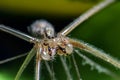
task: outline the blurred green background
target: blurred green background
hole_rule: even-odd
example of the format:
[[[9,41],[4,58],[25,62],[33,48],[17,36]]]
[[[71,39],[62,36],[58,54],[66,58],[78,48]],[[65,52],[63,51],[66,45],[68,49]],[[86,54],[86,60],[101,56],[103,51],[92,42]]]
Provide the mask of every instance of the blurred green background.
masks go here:
[[[41,19],[45,19],[51,22],[54,26],[56,31],[59,32],[62,28],[68,24],[81,14],[85,12],[88,9],[99,2],[101,0],[50,0],[52,1],[46,0],[29,0],[31,1],[25,0],[1,0],[0,3],[0,24],[4,24],[5,25],[10,26],[21,31],[29,34],[26,28],[36,20]],[[94,45],[120,60],[120,26],[120,15],[119,17],[120,11],[120,2],[116,0],[116,2],[112,4],[98,13],[93,16],[89,19],[83,23],[69,34],[68,36],[77,39],[79,39]],[[0,60],[1,60],[24,53],[28,52],[32,47],[32,44],[29,43],[6,33],[0,31]],[[105,67],[109,69],[114,73],[116,74],[118,78],[114,78],[110,76],[103,73],[98,73],[98,71],[96,70],[91,70],[91,67],[88,65],[82,66],[82,61],[83,59],[79,57],[74,53],[76,58],[80,73],[83,80],[119,80],[120,70],[105,62],[87,53],[85,53],[81,52],[96,62]],[[18,70],[25,58],[25,57],[19,59],[0,65],[0,80],[14,80],[14,78]],[[66,75],[63,68],[58,56],[57,56],[55,60],[48,63],[53,63],[53,65],[55,72],[55,73],[57,80],[66,80]],[[28,66],[22,75],[20,80],[34,80],[34,73],[35,57]],[[71,60],[71,56],[67,57],[68,66],[70,67],[70,71],[74,80],[77,80],[77,78],[72,61]],[[44,66],[45,66],[43,61],[42,63],[41,78],[41,80],[50,80],[50,77],[48,72]]]

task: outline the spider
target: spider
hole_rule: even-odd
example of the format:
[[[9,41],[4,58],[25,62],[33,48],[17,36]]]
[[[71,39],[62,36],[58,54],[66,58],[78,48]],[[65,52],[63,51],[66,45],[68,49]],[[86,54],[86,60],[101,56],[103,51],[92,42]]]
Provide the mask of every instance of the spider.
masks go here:
[[[84,21],[86,20],[97,12],[101,10],[101,9],[105,7],[109,4],[115,1],[113,0],[105,0],[92,8],[82,15],[80,16],[71,23],[57,34],[56,35],[53,26],[48,22],[44,20],[39,20],[35,22],[30,26],[29,30],[33,35],[38,37],[38,38],[30,36],[24,33],[17,30],[16,30],[4,25],[0,25],[0,30],[11,34],[15,36],[31,43],[34,43],[34,46],[28,54],[25,60],[19,70],[15,78],[15,80],[19,80],[21,75],[28,64],[35,54],[36,54],[36,65],[35,76],[35,80],[40,80],[40,65],[42,60],[49,61],[54,59],[56,54],[61,55],[66,55],[64,56],[71,55],[72,55],[74,65],[75,65],[76,72],[78,77],[78,80],[82,79],[81,78],[80,74],[78,70],[74,56],[72,53],[75,52],[81,57],[87,61],[88,61],[91,66],[96,66],[96,70],[97,69],[100,70],[97,66],[99,66],[103,71],[101,72],[104,72],[108,74],[110,74],[112,73],[108,70],[102,67],[88,58],[84,55],[82,54],[78,51],[73,48],[78,48],[92,54],[93,55],[109,63],[118,68],[120,68],[120,63],[109,55],[108,55],[104,52],[87,43],[80,40],[73,39],[66,36],[67,35],[75,28],[79,25]],[[65,69],[65,70],[68,80],[73,80],[67,67],[67,65],[62,57],[60,57],[60,58]],[[16,58],[24,56],[25,55],[20,55],[20,56],[13,58],[2,61],[0,61],[0,64],[7,62],[8,60],[12,60]],[[52,74],[52,73],[48,64],[45,61],[45,63],[50,74]],[[54,77],[53,79],[55,79],[55,75],[51,75]]]

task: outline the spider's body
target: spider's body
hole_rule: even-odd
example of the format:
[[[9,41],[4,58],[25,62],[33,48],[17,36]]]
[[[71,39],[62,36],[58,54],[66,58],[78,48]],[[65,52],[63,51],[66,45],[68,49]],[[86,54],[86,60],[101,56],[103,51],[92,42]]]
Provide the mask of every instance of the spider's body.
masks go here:
[[[37,48],[40,50],[37,52],[40,52],[40,55],[43,60],[49,60],[53,59],[56,53],[60,55],[64,55],[71,54],[73,50],[73,46],[70,44],[68,39],[66,38],[68,37],[59,36],[61,37],[57,37],[50,39],[46,38],[48,39],[44,39],[39,42],[35,45],[39,46]]]
[[[55,33],[53,26],[51,24],[44,20],[39,20],[37,21],[31,25],[30,29],[31,29],[33,35],[40,36],[42,36],[42,39],[34,44],[36,44],[36,46],[37,50],[38,48],[38,53],[41,53],[39,54],[41,58],[41,59],[45,60],[49,60],[53,59],[56,53],[61,54],[59,55],[64,55],[71,54],[73,50],[73,47],[69,42],[68,38],[61,35],[57,35],[57,36],[54,35]]]

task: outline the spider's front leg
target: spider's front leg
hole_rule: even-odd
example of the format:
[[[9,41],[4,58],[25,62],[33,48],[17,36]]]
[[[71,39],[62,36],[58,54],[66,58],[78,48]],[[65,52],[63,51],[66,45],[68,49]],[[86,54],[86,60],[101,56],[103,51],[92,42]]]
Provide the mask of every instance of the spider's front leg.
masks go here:
[[[93,55],[107,62],[120,69],[120,62],[112,57],[101,50],[96,48],[93,46],[89,44],[82,41],[78,40],[71,39],[69,38],[70,43],[75,47],[85,51],[92,54]]]

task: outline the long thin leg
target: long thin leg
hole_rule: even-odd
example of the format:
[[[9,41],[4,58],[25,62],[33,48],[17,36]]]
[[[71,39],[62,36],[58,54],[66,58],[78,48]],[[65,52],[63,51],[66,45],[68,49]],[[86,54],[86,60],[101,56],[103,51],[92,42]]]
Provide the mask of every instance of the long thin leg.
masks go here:
[[[55,75],[54,69],[53,62],[51,62],[52,64],[52,79],[50,80],[56,80]]]
[[[60,56],[60,59],[65,70],[67,76],[67,80],[73,80],[69,70],[67,65],[62,56]]]
[[[41,57],[38,49],[36,57],[36,65],[35,76],[35,80],[40,80],[40,71],[41,67],[40,69]]]
[[[28,42],[37,42],[39,40],[35,38],[24,33],[9,27],[8,26],[0,25],[0,30],[6,32],[15,36]]]
[[[93,15],[99,11],[104,8],[111,3],[112,3],[116,0],[105,0],[101,2],[97,5],[93,7],[81,15],[71,23],[67,26],[61,31],[60,30],[59,34],[63,34],[61,35],[66,36],[68,34],[79,25],[89,18]]]
[[[78,40],[74,40],[69,38],[70,43],[75,47],[77,48],[81,48],[80,49],[90,53],[95,56],[107,62],[120,69],[120,62],[112,57],[101,50],[98,49],[89,44],[79,40],[78,42]]]
[[[45,61],[45,64],[50,75],[50,76],[52,80],[52,72],[49,65],[47,61]]]
[[[30,61],[33,57],[35,55],[36,51],[35,47],[32,48],[32,49],[28,54],[25,60],[17,73],[16,78],[15,76],[15,80],[19,80],[20,77],[22,73],[27,66]]]
[[[47,61],[45,61],[45,65],[50,75],[51,79],[52,80],[56,80],[54,73],[55,72],[51,70],[50,66]]]
[[[73,50],[78,54],[78,56],[84,59],[85,61],[83,64],[83,65],[88,64],[91,66],[91,69],[95,69],[99,71],[97,72],[100,72],[101,74],[101,72],[111,76],[115,77],[115,76],[111,71],[106,68],[103,67],[89,58],[86,56],[82,54],[77,50]]]
[[[82,78],[81,78],[79,70],[75,59],[74,54],[72,54],[72,58],[75,68],[78,78],[78,80],[82,80]]]
[[[26,54],[23,54],[10,58],[0,61],[0,64],[3,64],[7,62],[12,61],[16,59],[20,58],[27,55],[29,53],[24,53]]]

